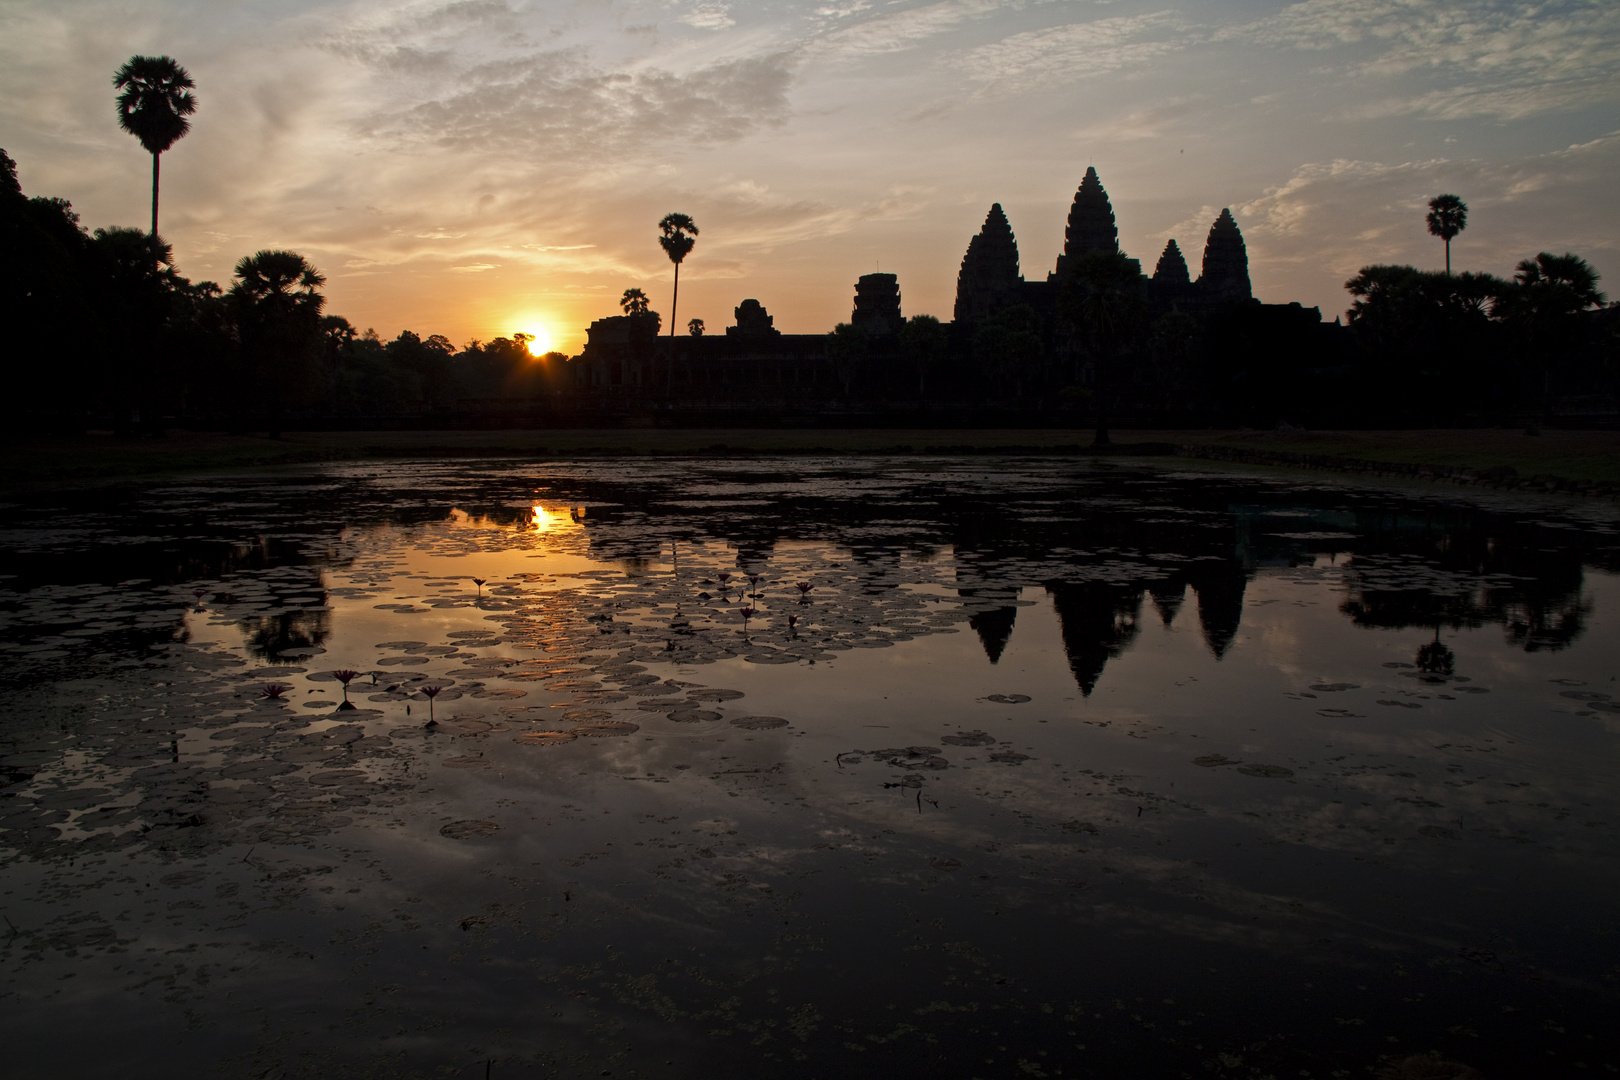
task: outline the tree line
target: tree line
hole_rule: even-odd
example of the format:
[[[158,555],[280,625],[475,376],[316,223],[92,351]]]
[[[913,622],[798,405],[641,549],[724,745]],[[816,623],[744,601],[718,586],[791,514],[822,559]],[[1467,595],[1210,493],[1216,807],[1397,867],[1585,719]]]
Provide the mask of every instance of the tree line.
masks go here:
[[[456,346],[439,334],[424,338],[407,330],[388,342],[325,310],[322,275],[297,252],[264,249],[238,261],[231,282],[191,281],[178,271],[170,246],[151,233],[133,228],[86,228],[67,200],[23,194],[13,160],[0,149],[0,246],[8,253],[0,273],[0,312],[11,338],[4,352],[7,384],[18,391],[13,426],[51,428],[106,424],[124,430],[150,430],[175,421],[231,428],[275,429],[289,418],[304,422],[359,416],[419,417],[469,399],[543,394],[559,376],[563,355],[531,356],[524,333]]]

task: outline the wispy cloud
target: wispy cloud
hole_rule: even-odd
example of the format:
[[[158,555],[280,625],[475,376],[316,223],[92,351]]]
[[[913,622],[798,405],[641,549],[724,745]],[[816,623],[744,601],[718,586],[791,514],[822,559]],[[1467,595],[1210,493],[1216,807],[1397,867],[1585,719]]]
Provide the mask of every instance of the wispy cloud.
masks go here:
[[[1016,93],[1143,66],[1183,49],[1189,42],[1187,21],[1170,10],[1141,15],[1113,17],[1015,34],[995,43],[974,49],[953,63],[969,77],[1003,93]]]
[[[1305,0],[1262,20],[1222,31],[1218,39],[1319,51],[1355,46],[1345,71],[1368,85],[1388,87],[1392,80],[1411,75],[1444,85],[1409,92],[1394,86],[1347,113],[1354,117],[1421,115],[1447,119],[1482,116],[1516,119],[1560,109],[1620,100],[1620,5],[1608,0],[1565,0],[1507,5],[1481,0]]]
[[[420,140],[446,147],[522,151],[553,156],[566,155],[603,163],[671,142],[712,143],[736,140],[762,127],[781,124],[789,114],[788,94],[794,60],[790,53],[725,61],[682,74],[656,68],[620,72],[595,67],[581,50],[562,50],[481,64],[459,74],[451,91],[403,109],[381,109],[361,123],[360,131],[369,137]]]

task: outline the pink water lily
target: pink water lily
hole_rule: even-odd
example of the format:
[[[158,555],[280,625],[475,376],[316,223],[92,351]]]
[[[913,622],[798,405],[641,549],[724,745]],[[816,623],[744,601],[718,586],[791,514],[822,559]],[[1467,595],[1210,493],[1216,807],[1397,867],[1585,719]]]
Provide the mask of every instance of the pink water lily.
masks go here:
[[[295,688],[292,685],[272,682],[264,685],[261,694],[263,699],[275,701],[282,701],[285,694]]]

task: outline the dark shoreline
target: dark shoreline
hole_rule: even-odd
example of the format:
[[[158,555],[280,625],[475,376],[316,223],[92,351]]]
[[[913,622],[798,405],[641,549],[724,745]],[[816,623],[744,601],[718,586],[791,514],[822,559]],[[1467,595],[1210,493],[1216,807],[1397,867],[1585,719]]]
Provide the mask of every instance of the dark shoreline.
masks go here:
[[[404,458],[666,457],[745,458],[764,456],[1056,456],[1119,459],[1159,458],[1391,478],[1495,489],[1546,492],[1610,499],[1620,497],[1620,431],[1550,431],[1538,438],[1503,430],[1340,432],[1120,431],[1108,448],[1092,447],[1089,432],[1068,429],[1034,430],[750,429],[676,430],[548,429],[487,431],[292,432],[280,437],[184,432],[153,438],[133,438],[104,433],[12,440],[0,456],[0,492],[28,493],[55,487],[112,484],[204,472]]]

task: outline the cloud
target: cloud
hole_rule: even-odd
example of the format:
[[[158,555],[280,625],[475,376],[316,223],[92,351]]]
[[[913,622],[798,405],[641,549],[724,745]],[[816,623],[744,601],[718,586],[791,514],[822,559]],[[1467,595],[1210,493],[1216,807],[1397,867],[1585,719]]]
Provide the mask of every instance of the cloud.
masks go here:
[[[1517,119],[1552,111],[1620,100],[1620,6],[1609,0],[1567,0],[1509,5],[1479,0],[1440,3],[1433,0],[1306,0],[1265,19],[1222,31],[1216,38],[1307,50],[1353,49],[1354,58],[1347,67],[1349,75],[1385,86],[1409,74],[1447,85],[1417,93],[1386,92],[1347,113],[1355,118],[1417,114],[1446,120],[1478,116]]]
[[[795,58],[789,53],[721,61],[683,74],[652,67],[634,71],[607,71],[591,64],[582,50],[568,49],[486,62],[459,74],[448,92],[403,109],[380,110],[361,122],[358,129],[368,137],[429,143],[445,148],[536,153],[561,164],[604,163],[646,153],[652,147],[668,143],[705,144],[735,140],[764,127],[782,124],[789,114],[788,92]]]
[[[472,264],[453,266],[449,268],[452,272],[471,273],[478,273],[500,268],[500,264],[488,263],[477,263]]]
[[[1015,34],[993,44],[974,49],[951,62],[971,78],[1002,92],[1015,93],[1142,66],[1187,47],[1186,22],[1170,11],[1134,16],[1121,16]]]
[[[900,52],[955,31],[967,23],[983,19],[1014,5],[997,0],[942,0],[936,2],[862,20],[827,33],[816,45],[816,51],[837,54],[849,57]],[[847,5],[839,9],[825,8],[821,11],[838,18],[861,12],[868,5]]]
[[[731,18],[728,6],[723,3],[700,3],[680,18],[681,22],[697,29],[720,30],[728,28],[735,24],[735,20]]]

